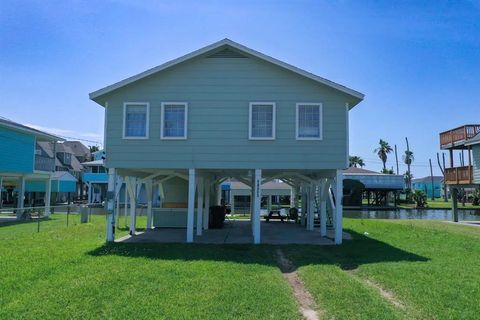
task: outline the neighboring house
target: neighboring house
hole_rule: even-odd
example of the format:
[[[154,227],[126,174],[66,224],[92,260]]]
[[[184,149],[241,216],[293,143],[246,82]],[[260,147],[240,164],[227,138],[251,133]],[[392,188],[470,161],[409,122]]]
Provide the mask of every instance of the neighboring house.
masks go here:
[[[27,183],[32,183],[32,182],[44,184],[46,201],[45,202],[47,207],[45,210],[47,216],[50,212],[51,183],[55,169],[55,161],[54,157],[42,152],[39,144],[44,143],[51,143],[55,146],[58,141],[63,141],[63,139],[51,134],[31,128],[4,118],[0,118],[0,148],[4,151],[0,153],[0,206],[7,204],[12,207],[21,209],[16,211],[18,218],[22,218],[24,213],[26,188]]]
[[[93,160],[92,155],[89,148],[79,141],[65,141],[62,145],[69,147],[69,148],[80,163],[89,161]]]
[[[449,187],[452,198],[452,208],[454,221],[458,221],[457,207],[458,193],[458,188],[476,188],[480,187],[480,124],[475,125],[466,125],[440,133],[440,149],[449,151],[449,163],[448,168],[445,168],[445,182]],[[455,153],[459,153],[462,159],[461,163],[456,163],[454,159],[456,160]]]
[[[242,182],[233,180],[221,184],[223,190],[229,190],[228,196],[229,194],[228,203],[233,213],[238,214],[249,214],[251,210],[251,188]],[[261,208],[270,211],[274,207],[281,207],[282,198],[286,204],[290,205],[293,191],[291,186],[283,182],[277,181],[272,181],[262,184],[261,189],[262,191]]]
[[[66,171],[57,171],[53,172],[51,180],[51,203],[57,204],[58,203],[66,203],[70,201],[72,196],[76,191],[77,179],[68,172]],[[38,181],[27,181],[25,187],[27,194],[29,206],[38,205],[44,205],[45,201],[45,195],[46,187],[45,183]]]
[[[88,203],[102,203],[104,200],[106,195],[108,180],[108,175],[105,168],[102,160],[95,160],[91,161],[82,163],[84,170],[82,174],[82,181],[87,185],[88,195]]]
[[[296,194],[302,193],[302,210],[308,217],[307,230],[314,230],[314,205],[320,206],[320,236],[326,236],[326,214],[331,214],[334,221],[336,244],[342,242],[342,200],[343,170],[348,167],[348,111],[362,101],[363,94],[280,61],[227,39],[226,39],[91,93],[90,98],[105,108],[105,138],[106,164],[111,174],[109,189],[112,195],[118,196],[118,182],[115,188],[115,174],[121,176],[127,187],[129,197],[135,200],[135,185],[140,182],[147,187],[147,228],[165,215],[174,215],[186,230],[186,241],[193,242],[195,229],[199,237],[208,226],[208,209],[211,204],[220,204],[219,189],[225,179],[235,179],[249,186],[253,202],[251,218],[253,243],[261,243],[260,215],[262,191],[261,185],[276,178],[288,182]],[[132,202],[130,232],[135,235],[135,201]],[[160,194],[161,202],[160,207],[152,208],[155,190]],[[109,206],[109,224],[114,226],[112,197]],[[107,230],[107,240],[112,242],[114,229],[109,226]],[[327,193],[333,189],[333,196]]]
[[[428,198],[432,198],[432,192],[434,198],[439,198],[443,196],[443,176],[433,176],[433,193],[432,190],[432,176],[425,176],[427,177],[412,179],[412,190],[418,190],[422,191],[426,194]]]
[[[344,200],[345,206],[356,207],[362,206],[362,200],[365,196],[367,199],[367,205],[383,206],[387,206],[391,203],[396,204],[396,197],[399,192],[404,190],[405,186],[404,177],[401,175],[385,174],[372,171],[361,168],[351,167],[344,171]]]
[[[85,169],[81,162],[88,158],[89,162],[91,158],[91,154],[88,148],[78,141],[66,141],[55,146],[56,152],[56,171],[67,171],[77,180],[75,196],[82,198],[84,194],[88,193],[88,189],[86,189],[86,185],[83,180],[83,172]],[[49,156],[53,155],[53,143],[43,142],[39,144],[39,146],[43,153],[48,154]]]

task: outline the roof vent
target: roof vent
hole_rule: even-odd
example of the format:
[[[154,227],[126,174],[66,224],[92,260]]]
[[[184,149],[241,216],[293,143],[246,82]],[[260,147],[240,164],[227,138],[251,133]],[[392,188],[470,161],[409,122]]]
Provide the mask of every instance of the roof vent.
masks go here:
[[[225,49],[218,51],[207,57],[208,58],[247,58],[247,57],[238,52],[232,50],[228,48],[225,48]]]

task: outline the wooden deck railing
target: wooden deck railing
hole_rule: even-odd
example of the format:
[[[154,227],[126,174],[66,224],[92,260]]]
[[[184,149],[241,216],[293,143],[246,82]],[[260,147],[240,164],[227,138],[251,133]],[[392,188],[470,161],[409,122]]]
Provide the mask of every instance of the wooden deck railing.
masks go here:
[[[440,133],[440,145],[442,146],[469,139],[480,133],[480,125],[466,125],[447,131]]]
[[[446,168],[445,171],[445,183],[448,184],[472,184],[473,180],[473,170],[472,166],[464,166],[462,167]]]

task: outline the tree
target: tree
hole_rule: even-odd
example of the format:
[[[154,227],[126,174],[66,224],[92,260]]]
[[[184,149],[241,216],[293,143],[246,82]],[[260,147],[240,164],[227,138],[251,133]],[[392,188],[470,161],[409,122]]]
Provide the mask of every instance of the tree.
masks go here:
[[[89,146],[90,153],[93,153],[99,151],[99,147],[95,145],[96,146]]]
[[[357,168],[357,166],[361,167],[362,169],[365,165],[365,164],[362,158],[358,156],[349,156],[349,167],[353,167]]]
[[[407,187],[407,189],[411,189],[410,184],[409,186],[409,182],[411,182],[413,178],[413,176],[410,171],[407,170],[404,175],[404,179]]]
[[[380,139],[379,143],[379,147],[374,150],[374,154],[375,152],[379,157],[381,160],[383,164],[383,169],[386,170],[386,163],[388,155],[388,154],[392,152],[393,150],[387,142],[381,139]]]
[[[427,197],[425,193],[423,191],[419,190],[415,190],[412,194],[413,200],[415,203],[417,208],[424,208],[427,204]]]
[[[407,166],[407,172],[410,173],[411,173],[411,165],[414,160],[413,152],[409,149],[409,145],[407,137],[405,138],[407,146],[407,150],[405,150],[405,154],[403,156],[403,160],[404,162]],[[411,182],[410,175],[405,177],[410,179],[406,179],[405,181],[407,185],[408,188],[411,188]]]

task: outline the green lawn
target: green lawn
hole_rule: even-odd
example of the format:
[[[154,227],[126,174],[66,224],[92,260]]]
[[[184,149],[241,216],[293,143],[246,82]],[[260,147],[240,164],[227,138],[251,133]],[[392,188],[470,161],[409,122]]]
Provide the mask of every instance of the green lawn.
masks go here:
[[[427,200],[427,208],[434,209],[451,209],[452,207],[452,203],[450,199],[446,202],[445,202],[443,198],[435,198],[435,200],[431,200],[429,197]],[[461,209],[480,209],[480,206],[475,206],[470,203],[465,203],[464,207],[461,202],[458,202],[458,208]],[[399,207],[402,208],[414,208],[416,204],[400,204]]]
[[[104,244],[105,217],[93,216],[93,222],[81,225],[73,217],[67,229],[65,216],[53,215],[51,220],[42,222],[39,234],[35,223],[10,224],[0,225],[0,318],[44,319],[53,318],[99,318],[232,319],[299,319],[296,302],[277,265],[274,246],[227,246],[174,244]],[[281,246],[285,254],[298,268],[298,272],[327,319],[476,319],[480,311],[480,228],[425,221],[394,221],[345,219],[345,226],[355,238],[341,246]],[[391,293],[404,307],[396,307],[374,287],[373,283]],[[139,227],[144,226],[144,219],[139,218]],[[117,236],[127,232],[123,228]]]

